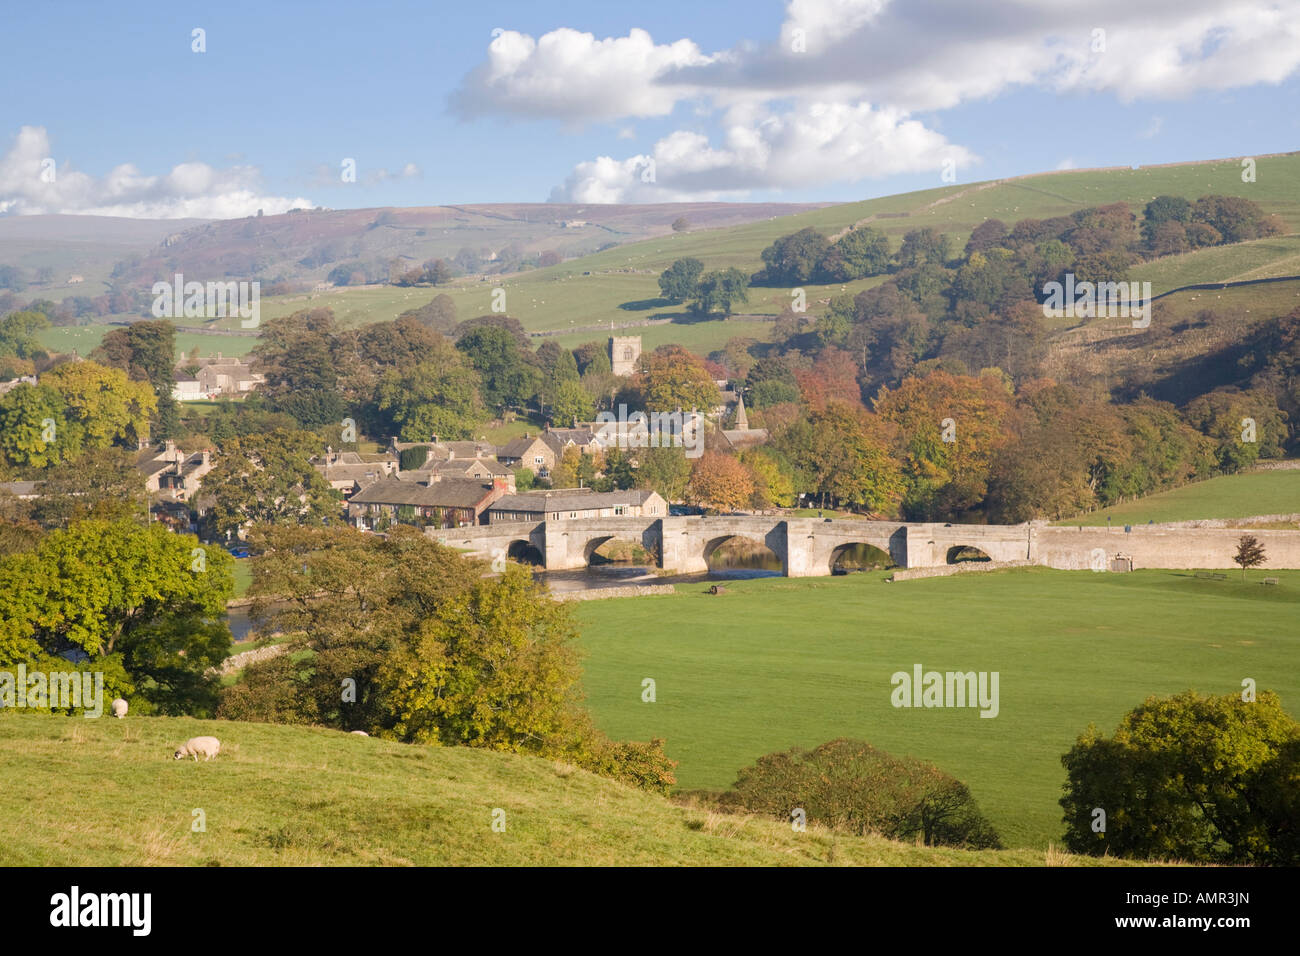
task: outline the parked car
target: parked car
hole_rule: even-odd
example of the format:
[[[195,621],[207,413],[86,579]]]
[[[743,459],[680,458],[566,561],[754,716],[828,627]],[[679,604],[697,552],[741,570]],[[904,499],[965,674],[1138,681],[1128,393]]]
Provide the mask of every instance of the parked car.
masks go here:
[[[226,547],[227,552],[233,557],[238,558],[248,558],[250,555],[250,550],[247,546],[239,545],[232,545]]]

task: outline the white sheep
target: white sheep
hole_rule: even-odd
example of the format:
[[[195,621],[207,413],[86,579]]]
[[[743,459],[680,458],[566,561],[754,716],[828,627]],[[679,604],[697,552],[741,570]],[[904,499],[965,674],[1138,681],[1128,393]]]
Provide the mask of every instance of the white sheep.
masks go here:
[[[356,730],[349,732],[353,735],[358,735],[360,736],[367,737],[370,735],[366,732],[361,730]]]
[[[128,711],[128,705],[127,701],[121,698],[117,698],[112,701],[111,706],[112,715],[116,718],[124,718]]]
[[[175,751],[174,758],[178,760],[191,755],[197,763],[199,753],[205,755],[205,761],[217,756],[221,745],[217,738],[210,736],[198,736],[190,739],[180,748]]]

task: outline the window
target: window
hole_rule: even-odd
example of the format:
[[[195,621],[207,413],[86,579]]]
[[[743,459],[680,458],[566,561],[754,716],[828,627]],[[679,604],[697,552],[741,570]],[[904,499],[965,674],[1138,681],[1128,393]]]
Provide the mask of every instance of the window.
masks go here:
[[[630,347],[625,347],[623,354],[623,359],[627,361],[631,361],[634,356],[633,349]]]
[[[544,457],[539,455],[534,457],[534,465],[544,465]]]
[[[570,512],[569,514],[569,518],[572,519],[576,519],[577,517],[577,512]]]
[[[625,514],[625,506],[619,505],[614,507],[614,513],[617,517]]]

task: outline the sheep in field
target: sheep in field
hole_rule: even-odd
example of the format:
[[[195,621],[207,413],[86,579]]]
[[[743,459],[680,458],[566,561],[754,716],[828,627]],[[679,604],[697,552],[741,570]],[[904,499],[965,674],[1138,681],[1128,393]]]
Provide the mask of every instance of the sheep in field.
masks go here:
[[[217,756],[220,748],[219,740],[211,736],[198,736],[190,739],[180,748],[175,751],[174,758],[178,760],[192,755],[197,763],[199,753],[204,755],[205,761]]]
[[[115,718],[121,718],[125,717],[128,711],[128,705],[127,701],[121,698],[117,698],[112,701],[111,706],[111,712]]]

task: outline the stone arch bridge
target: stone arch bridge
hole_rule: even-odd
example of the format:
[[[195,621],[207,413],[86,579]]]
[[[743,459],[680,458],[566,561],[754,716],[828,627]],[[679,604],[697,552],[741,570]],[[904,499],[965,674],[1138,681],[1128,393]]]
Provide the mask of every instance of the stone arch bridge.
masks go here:
[[[1129,529],[1054,527],[1039,523],[1015,525],[982,525],[751,516],[691,517],[620,517],[504,523],[453,529],[425,529],[429,536],[445,544],[490,559],[502,556],[539,563],[549,570],[581,569],[589,565],[593,552],[610,539],[633,540],[658,557],[659,568],[680,573],[707,572],[709,556],[727,539],[741,537],[766,545],[779,559],[786,577],[830,575],[837,558],[852,545],[863,544],[881,549],[901,568],[938,567],[953,563],[962,549],[976,548],[994,563],[1023,562],[1067,570],[1111,570],[1117,558],[1134,568],[1207,569],[1231,568],[1242,529],[1173,527],[1157,525],[1135,526]],[[1265,569],[1300,568],[1300,530],[1250,530],[1266,548]]]
[[[767,546],[781,562],[783,575],[794,577],[828,575],[844,550],[861,543],[885,551],[900,568],[949,564],[954,551],[968,547],[977,548],[994,561],[1027,560],[1030,539],[1028,526],[956,526],[878,521],[746,516],[658,518],[622,516],[571,520],[501,523],[455,529],[425,529],[430,538],[486,558],[505,556],[519,560],[531,559],[549,570],[579,569],[588,566],[595,550],[611,539],[635,541],[658,558],[659,568],[680,573],[706,572],[711,554],[727,540],[739,537]]]

